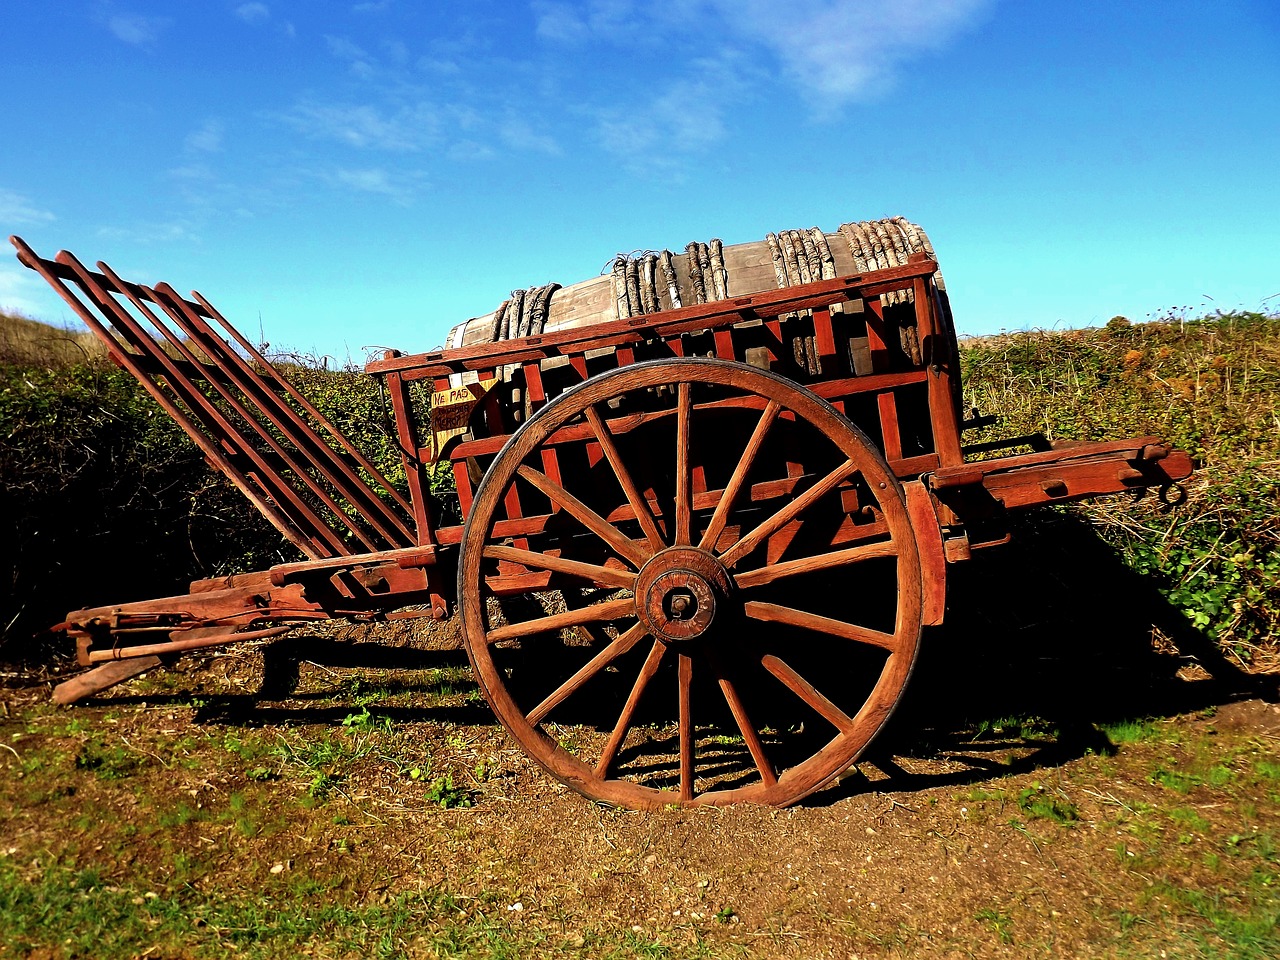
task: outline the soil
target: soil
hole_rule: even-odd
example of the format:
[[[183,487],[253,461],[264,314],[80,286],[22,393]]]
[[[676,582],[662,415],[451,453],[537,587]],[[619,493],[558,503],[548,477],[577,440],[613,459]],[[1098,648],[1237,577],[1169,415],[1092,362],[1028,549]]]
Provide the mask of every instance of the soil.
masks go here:
[[[459,921],[482,915],[541,954],[767,957],[1274,956],[1280,948],[1280,721],[1275,675],[1248,673],[1178,628],[1149,591],[1094,577],[1087,611],[1070,576],[1056,568],[1051,589],[1009,590],[1049,569],[1016,552],[956,578],[971,598],[1002,584],[995,600],[954,602],[947,626],[930,632],[908,696],[870,752],[837,783],[794,808],[671,809],[643,814],[597,806],[547,777],[508,740],[473,687],[454,622],[339,626],[187,660],[109,691],[90,704],[63,711],[47,705],[48,685],[24,682],[3,691],[0,856],[35,878],[51,861],[98,869],[116,885],[165,895],[295,889],[304,877],[316,895],[358,904],[385,903],[406,892],[445,891]],[[398,947],[406,955],[437,956],[407,934]]]

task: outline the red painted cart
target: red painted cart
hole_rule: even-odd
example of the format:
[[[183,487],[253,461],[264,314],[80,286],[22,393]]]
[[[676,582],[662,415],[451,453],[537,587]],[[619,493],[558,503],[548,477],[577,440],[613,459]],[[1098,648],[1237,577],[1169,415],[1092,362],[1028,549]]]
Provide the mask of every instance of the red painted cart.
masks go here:
[[[189,649],[278,635],[310,620],[459,615],[478,686],[509,733],[548,772],[590,798],[640,808],[676,803],[793,803],[840,776],[880,730],[904,692],[924,628],[943,620],[948,565],[1005,538],[1010,511],[1152,486],[1167,489],[1192,473],[1188,457],[1153,438],[1064,445],[1026,437],[967,449],[954,332],[930,247],[900,226],[895,256],[868,251],[840,275],[831,267],[789,271],[784,243],[771,244],[781,289],[737,293],[725,263],[758,278],[747,250],[710,251],[619,261],[609,287],[618,320],[549,324],[546,287],[455,334],[454,349],[409,356],[391,353],[366,368],[383,379],[395,416],[409,495],[400,492],[199,295],[126,282],[101,263],[93,271],[65,252],[48,261],[14,237],[20,260],[43,276],[228,476],[308,559],[193,585],[186,596],[75,611],[66,620],[88,672],[58,687],[57,699],[72,702]],[[450,463],[464,524],[428,492],[431,470]],[[499,339],[468,343],[477,326]],[[666,269],[684,260],[688,277]]]

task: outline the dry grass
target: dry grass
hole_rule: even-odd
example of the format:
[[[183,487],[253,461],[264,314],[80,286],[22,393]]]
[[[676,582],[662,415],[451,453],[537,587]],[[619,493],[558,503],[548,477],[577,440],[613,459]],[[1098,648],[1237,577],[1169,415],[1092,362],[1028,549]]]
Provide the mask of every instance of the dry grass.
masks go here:
[[[106,349],[92,332],[82,328],[60,328],[16,313],[0,312],[0,363],[58,368],[104,356]]]

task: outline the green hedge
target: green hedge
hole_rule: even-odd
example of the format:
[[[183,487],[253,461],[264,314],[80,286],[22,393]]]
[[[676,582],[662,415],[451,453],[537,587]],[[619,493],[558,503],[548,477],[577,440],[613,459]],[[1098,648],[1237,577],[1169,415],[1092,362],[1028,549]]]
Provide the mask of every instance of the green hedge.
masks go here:
[[[1192,452],[1200,466],[1186,505],[1171,513],[1152,496],[1136,502],[1116,497],[1077,507],[1133,570],[1155,579],[1170,602],[1243,662],[1276,654],[1280,582],[1280,317],[1249,313],[1133,325],[1119,317],[1099,330],[1015,334],[966,342],[961,350],[967,402],[1001,417],[1001,425],[967,441],[1041,431],[1051,438],[1093,440],[1155,433]],[[182,593],[191,579],[265,567],[296,555],[233,487],[206,466],[193,444],[129,375],[99,358],[48,366],[0,361],[0,584],[0,660],[14,662],[45,655],[34,634],[63,618],[69,608]],[[280,367],[397,485],[404,480],[387,406],[374,379],[354,370],[332,371],[295,357]]]
[[[0,661],[26,661],[47,654],[41,631],[63,619],[69,609],[185,593],[191,580],[256,569],[301,557],[230,483],[207,466],[196,446],[130,375],[106,360],[77,354],[78,362],[0,363],[0,579]],[[282,372],[401,489],[404,469],[391,437],[391,420],[375,379],[353,370],[330,371],[292,358],[280,364]]]
[[[1154,579],[1171,604],[1241,663],[1261,665],[1275,661],[1280,620],[1280,316],[1236,312],[1189,320],[1179,317],[1138,325],[1116,317],[1102,330],[1021,333],[971,341],[961,349],[966,402],[1002,419],[981,438],[1041,431],[1051,439],[1096,440],[1155,434],[1191,453],[1199,466],[1184,506],[1171,510],[1150,495],[1136,502],[1117,496],[1069,508],[1085,514],[1131,569]]]

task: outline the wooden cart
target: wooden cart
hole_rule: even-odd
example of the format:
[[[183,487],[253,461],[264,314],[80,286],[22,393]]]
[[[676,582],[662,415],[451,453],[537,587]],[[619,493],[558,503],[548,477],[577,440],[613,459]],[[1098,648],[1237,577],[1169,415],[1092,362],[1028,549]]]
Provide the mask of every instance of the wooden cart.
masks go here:
[[[104,264],[91,271],[66,252],[46,261],[15,237],[20,260],[43,276],[307,560],[193,585],[188,595],[72,612],[65,625],[89,671],[59,687],[56,698],[69,703],[192,648],[277,635],[311,619],[450,616],[456,603],[476,681],[508,733],[549,773],[590,798],[642,809],[669,804],[794,803],[838,777],[866,749],[903,695],[925,627],[943,622],[948,566],[1006,538],[1010,511],[1153,486],[1167,489],[1192,473],[1189,458],[1152,437],[1065,445],[1024,437],[966,448],[961,434],[981,421],[962,411],[956,339],[932,250],[919,228],[899,219],[770,237],[769,243],[617,258],[611,275],[563,290],[537,287],[451,333],[452,349],[409,356],[391,352],[366,368],[384,380],[403,457],[408,497],[394,487],[201,297],[123,281]],[[429,490],[433,471],[448,463],[463,524]]]

